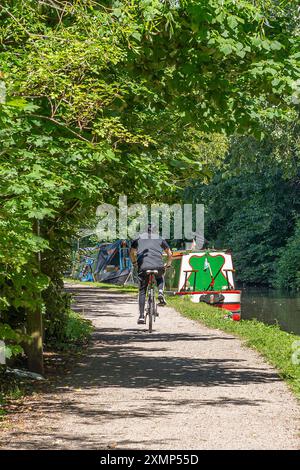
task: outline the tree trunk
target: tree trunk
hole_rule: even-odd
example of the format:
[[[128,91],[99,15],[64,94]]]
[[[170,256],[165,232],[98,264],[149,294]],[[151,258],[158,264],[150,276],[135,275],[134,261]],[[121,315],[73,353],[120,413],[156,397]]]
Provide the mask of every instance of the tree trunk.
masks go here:
[[[44,374],[43,349],[43,327],[42,314],[41,309],[37,307],[36,310],[27,310],[27,334],[31,336],[31,341],[28,347],[27,353],[28,361],[28,366],[30,371],[38,373],[42,375]],[[40,221],[36,220],[34,230],[37,236],[40,236]],[[37,255],[37,260],[39,268],[39,271],[41,271],[41,254],[40,251]]]
[[[41,312],[38,308],[36,311],[27,311],[27,334],[31,336],[31,341],[27,348],[28,366],[30,371],[38,373],[42,375],[44,374],[43,353],[43,335],[42,316]]]

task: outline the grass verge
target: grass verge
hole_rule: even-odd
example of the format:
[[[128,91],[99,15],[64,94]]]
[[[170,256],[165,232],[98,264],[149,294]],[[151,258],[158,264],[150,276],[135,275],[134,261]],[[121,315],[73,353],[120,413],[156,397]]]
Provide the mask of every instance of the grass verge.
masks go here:
[[[281,330],[278,325],[267,325],[261,322],[254,320],[244,320],[237,322],[228,319],[224,319],[224,311],[209,306],[204,304],[194,304],[188,298],[170,297],[168,300],[169,304],[184,316],[200,322],[206,326],[233,334],[245,340],[247,346],[252,348],[259,352],[265,358],[278,370],[280,376],[287,382],[299,400],[300,398],[300,336],[295,335]],[[292,357],[299,360],[299,365],[293,364]],[[297,347],[296,341],[299,342]]]

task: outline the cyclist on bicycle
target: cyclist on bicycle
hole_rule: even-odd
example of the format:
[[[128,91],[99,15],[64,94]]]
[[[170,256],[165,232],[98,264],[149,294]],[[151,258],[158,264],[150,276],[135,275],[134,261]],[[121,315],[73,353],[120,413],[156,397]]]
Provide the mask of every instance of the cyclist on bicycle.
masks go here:
[[[137,239],[132,242],[131,246],[130,255],[133,265],[138,268],[139,288],[139,315],[138,324],[145,324],[145,314],[144,316],[147,289],[149,280],[148,270],[157,270],[158,274],[155,275],[159,293],[158,297],[159,305],[163,306],[166,305],[164,294],[164,279],[165,269],[171,266],[172,260],[172,252],[167,242],[155,233],[155,228],[149,224],[148,231],[140,235]],[[164,266],[163,257],[164,251],[168,257],[167,263]]]

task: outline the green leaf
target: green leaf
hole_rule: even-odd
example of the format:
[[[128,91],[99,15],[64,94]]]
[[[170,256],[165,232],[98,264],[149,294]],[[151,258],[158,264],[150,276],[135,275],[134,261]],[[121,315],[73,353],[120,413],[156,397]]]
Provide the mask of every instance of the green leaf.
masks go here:
[[[235,29],[238,25],[238,22],[235,16],[232,15],[227,18],[227,20],[228,24],[231,29]]]
[[[21,98],[15,98],[15,99],[7,101],[6,102],[6,106],[17,107],[15,108],[25,109],[28,104],[28,103],[25,99]]]
[[[222,46],[221,44],[220,51],[226,56],[230,55],[233,51],[233,47],[229,44],[223,44]]]
[[[278,41],[271,41],[270,46],[272,50],[281,50],[283,47],[283,45]]]
[[[133,32],[131,36],[139,42],[141,41],[142,37],[141,33],[137,31]]]

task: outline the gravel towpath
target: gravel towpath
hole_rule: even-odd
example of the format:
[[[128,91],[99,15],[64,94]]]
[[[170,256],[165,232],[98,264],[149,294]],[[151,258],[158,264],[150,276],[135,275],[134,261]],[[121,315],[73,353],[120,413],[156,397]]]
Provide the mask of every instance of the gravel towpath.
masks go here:
[[[212,330],[181,316],[171,308],[161,309],[159,320],[152,335],[136,324],[137,306],[135,298],[119,293],[82,286],[68,286],[76,295],[75,308],[93,321],[95,328],[90,348],[69,373],[59,379],[55,387],[37,398],[31,398],[26,402],[30,408],[27,417],[0,436],[2,449],[185,449],[299,449],[299,406],[296,400],[274,370],[255,352],[243,346],[241,341],[220,331]]]

